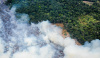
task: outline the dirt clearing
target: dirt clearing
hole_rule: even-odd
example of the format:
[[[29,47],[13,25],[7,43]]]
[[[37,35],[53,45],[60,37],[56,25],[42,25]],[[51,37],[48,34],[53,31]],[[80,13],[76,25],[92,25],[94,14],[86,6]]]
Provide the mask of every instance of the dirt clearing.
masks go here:
[[[89,5],[89,6],[93,5],[93,2],[85,1],[82,2]]]
[[[55,23],[57,24],[53,24],[55,25],[62,29],[62,34],[63,38],[70,37],[70,35],[67,31],[67,30],[64,29],[64,27],[63,23]],[[78,45],[82,45],[76,40],[78,39],[74,39],[76,44]]]

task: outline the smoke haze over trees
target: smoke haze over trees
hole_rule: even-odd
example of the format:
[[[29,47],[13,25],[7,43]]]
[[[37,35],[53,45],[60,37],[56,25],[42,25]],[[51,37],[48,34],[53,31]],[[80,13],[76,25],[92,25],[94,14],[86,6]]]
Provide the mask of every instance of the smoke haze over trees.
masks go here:
[[[73,37],[72,39],[69,35],[69,37],[63,37],[62,34],[62,29],[54,24],[51,24],[56,22],[48,21],[42,21],[42,19],[41,20],[42,22],[41,23],[39,19],[37,22],[32,19],[30,19],[34,21],[32,23],[31,20],[29,25],[30,15],[30,13],[28,16],[29,11],[27,9],[27,14],[19,12],[19,11],[23,9],[18,10],[18,7],[16,11],[16,7],[17,5],[20,9],[21,8],[21,4],[15,0],[11,0],[14,1],[11,3],[19,3],[19,4],[12,5],[10,4],[8,5],[12,6],[11,8],[8,6],[4,4],[6,0],[0,0],[0,58],[100,58],[100,40],[98,39],[94,39],[96,40],[91,39],[92,35],[93,34],[97,37],[99,30],[99,17],[95,15],[97,13],[91,13],[83,15],[79,15],[74,18],[75,17],[72,17],[73,19],[66,20],[64,23],[64,21],[60,22],[57,21],[56,23],[61,23],[63,27],[63,24],[65,24],[65,29],[69,30],[72,34],[71,36]],[[75,37],[74,36],[82,43],[87,40],[91,42],[86,42],[82,45],[77,45],[76,40],[73,39]],[[23,1],[26,3],[29,2],[27,0],[20,0],[20,2]],[[67,2],[63,0],[61,0],[58,1],[61,2]],[[23,6],[27,6],[28,8],[28,4],[24,5],[23,3]],[[54,1],[52,0],[52,3],[57,1],[58,0]],[[37,1],[41,1],[39,0],[34,0]],[[95,2],[98,3],[99,3],[99,1]],[[80,36],[80,40],[79,38],[78,36]],[[31,1],[33,0],[29,0]],[[43,13],[45,13],[44,11]],[[55,15],[54,17],[56,17]],[[98,19],[96,19],[97,17]],[[80,33],[79,31],[80,29]],[[90,34],[91,36],[89,36]],[[98,9],[99,11],[99,8]],[[70,16],[69,17],[70,19]],[[73,20],[75,21],[72,21]],[[33,23],[34,22],[36,23]],[[51,22],[53,23],[50,23]]]
[[[65,27],[66,31],[67,29],[69,33],[70,33],[71,37],[78,39],[79,42],[83,44],[85,41],[89,41],[89,42],[94,39],[100,39],[100,35],[99,37],[100,33],[100,1],[94,0],[84,0],[86,1],[93,2],[93,4],[91,6],[87,4],[83,3],[83,0],[75,0],[77,1],[71,0],[9,0],[5,3],[10,6],[10,7],[14,5],[18,5],[16,6],[18,7],[16,11],[18,13],[25,13],[29,15],[30,19],[30,23],[32,22],[37,23],[43,21],[49,20],[52,23],[63,23]],[[16,14],[16,17],[20,17],[19,14]]]

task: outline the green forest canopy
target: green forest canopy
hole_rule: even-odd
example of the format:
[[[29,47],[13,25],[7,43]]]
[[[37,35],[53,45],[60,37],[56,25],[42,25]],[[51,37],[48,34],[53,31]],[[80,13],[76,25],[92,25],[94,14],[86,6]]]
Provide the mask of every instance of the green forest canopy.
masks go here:
[[[76,38],[79,42],[83,44],[86,41],[90,41],[94,39],[100,39],[100,35],[99,37],[100,33],[100,2],[97,0],[84,0],[87,1],[93,2],[93,5],[89,6],[88,4],[83,3],[83,0],[75,0],[77,1],[71,0],[9,0],[5,3],[10,6],[16,5],[18,6],[16,12],[19,13],[24,13],[28,14],[30,18],[30,22],[38,23],[39,22],[43,21],[48,20],[52,23],[63,23],[65,27],[66,31],[67,29],[68,31],[71,35],[71,37]]]

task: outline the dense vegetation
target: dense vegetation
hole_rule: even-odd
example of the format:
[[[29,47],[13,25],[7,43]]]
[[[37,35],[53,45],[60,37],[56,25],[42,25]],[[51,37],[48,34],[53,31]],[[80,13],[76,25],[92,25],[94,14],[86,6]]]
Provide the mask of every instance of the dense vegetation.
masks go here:
[[[82,0],[75,0],[77,1],[71,0],[9,0],[5,3],[10,6],[11,6],[15,4],[18,6],[17,10],[15,10],[19,13],[24,13],[29,14],[30,20],[30,22],[32,22],[36,23],[44,20],[48,20],[52,23],[63,23],[65,27],[71,35],[71,37],[78,39],[79,42],[83,44],[86,41],[90,41],[94,39],[98,39],[96,38],[100,39],[100,35],[99,37],[100,33],[100,2],[96,0],[86,0],[84,1],[89,1],[93,2],[93,5],[90,6],[82,2]]]

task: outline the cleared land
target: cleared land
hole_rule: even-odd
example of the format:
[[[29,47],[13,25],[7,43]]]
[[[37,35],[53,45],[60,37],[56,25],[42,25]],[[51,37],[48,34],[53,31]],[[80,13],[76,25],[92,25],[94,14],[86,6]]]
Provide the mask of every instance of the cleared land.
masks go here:
[[[64,29],[64,25],[61,23],[55,23],[57,24],[53,24],[55,25],[62,29],[62,34],[63,38],[70,37],[70,35],[67,31],[67,30]],[[74,39],[77,45],[82,45],[76,40],[78,39]]]
[[[82,2],[85,3],[89,5],[90,7],[93,3],[94,2],[85,1]]]

